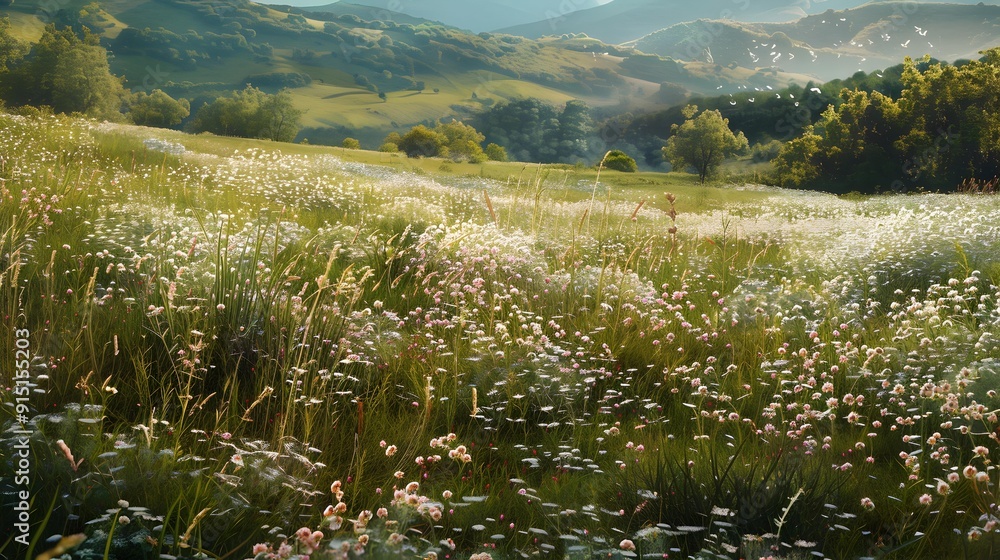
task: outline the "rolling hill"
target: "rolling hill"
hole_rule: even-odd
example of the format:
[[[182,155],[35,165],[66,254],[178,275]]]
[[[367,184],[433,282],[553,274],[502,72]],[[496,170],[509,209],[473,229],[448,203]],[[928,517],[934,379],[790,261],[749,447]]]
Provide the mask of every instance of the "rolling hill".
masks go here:
[[[442,22],[449,25],[478,32],[489,31],[499,28],[556,18],[574,11],[596,7],[608,2],[608,0],[495,0],[474,2],[470,4],[467,0],[424,0],[403,2],[399,0],[353,0],[355,3],[374,7],[381,11],[401,12],[405,15]],[[306,8],[311,11],[322,11],[341,2],[324,6]]]
[[[195,111],[204,102],[250,83],[272,91],[289,86],[296,106],[306,111],[303,136],[313,141],[337,142],[350,135],[375,146],[387,132],[447,117],[464,118],[504,100],[532,97],[557,105],[574,98],[592,105],[652,108],[678,102],[688,93],[715,91],[720,84],[730,91],[748,83],[778,87],[809,78],[766,69],[720,68],[699,61],[683,64],[653,55],[641,55],[584,37],[549,38],[539,41],[501,34],[472,34],[436,23],[365,20],[357,13],[305,12],[290,8],[278,9],[243,0],[226,0],[210,3],[191,0],[65,0],[57,13],[47,12],[45,0],[24,0],[0,9],[0,15],[10,15],[21,37],[38,39],[46,22],[89,28],[110,52],[113,72],[126,78],[126,86],[134,90],[162,89],[175,97],[189,98]]]
[[[701,19],[725,19],[730,18],[743,21],[784,21],[797,19],[807,14],[800,7],[785,0],[756,0],[752,2],[735,3],[731,0],[707,0],[689,3],[667,2],[660,0],[615,0],[607,4],[567,14],[554,19],[544,19],[528,24],[499,28],[498,31],[532,38],[571,33],[584,33],[610,43],[620,43],[635,39],[674,24]]]
[[[1000,5],[923,4],[879,2],[844,11],[829,11],[792,22],[763,24],[705,20],[675,25],[648,35],[629,44],[645,52],[687,60],[711,61],[717,64],[753,68],[769,67],[791,72],[808,74],[825,81],[860,71],[869,72],[896,64],[905,57],[919,58],[926,54],[941,60],[975,59],[980,51],[1000,44]]]
[[[924,10],[925,1],[892,2],[875,0],[867,3],[863,0],[830,0],[823,2],[791,2],[787,0],[755,0],[751,2],[735,2],[731,0],[707,0],[689,3],[665,2],[661,0],[614,0],[607,4],[570,13],[554,20],[549,18],[527,24],[501,28],[497,31],[535,38],[553,34],[584,33],[610,43],[625,43],[673,25],[702,19],[747,22],[789,22],[826,11],[854,8],[863,5],[867,7],[893,5],[898,22]],[[956,0],[951,4],[970,5],[997,5],[996,0],[981,2],[977,0]]]

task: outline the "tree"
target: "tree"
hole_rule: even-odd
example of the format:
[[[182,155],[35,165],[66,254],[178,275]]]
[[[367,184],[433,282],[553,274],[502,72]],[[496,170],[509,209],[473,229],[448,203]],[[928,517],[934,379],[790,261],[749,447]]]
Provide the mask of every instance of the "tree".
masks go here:
[[[388,153],[396,153],[399,151],[398,144],[390,142],[384,142],[379,148],[379,152]]]
[[[0,75],[4,74],[13,66],[19,62],[28,52],[28,45],[14,36],[13,37],[10,19],[6,17],[0,19]]]
[[[694,167],[702,184],[713,173],[726,158],[748,149],[748,141],[742,132],[735,134],[730,130],[728,119],[724,119],[718,110],[705,111],[696,117],[697,106],[687,106],[683,114],[687,119],[682,125],[672,125],[672,135],[663,149],[664,157],[669,160],[675,169]]]
[[[815,156],[819,151],[823,138],[815,133],[812,126],[808,126],[804,134],[783,144],[778,154],[773,161],[775,173],[781,186],[797,187],[814,180],[819,176],[820,170],[817,164],[813,161]]]
[[[357,139],[348,137],[343,140],[342,145],[343,148],[348,149],[356,150],[361,148],[360,142]]]
[[[388,134],[383,141],[383,144],[387,144],[391,143],[397,146],[402,142],[402,136],[398,132],[394,131]]]
[[[583,102],[576,100],[570,100],[565,106],[558,118],[558,129],[555,133],[557,145],[556,150],[556,160],[566,162],[572,162],[587,158],[589,154],[587,138],[591,135],[593,126],[588,106]]]
[[[290,94],[286,89],[272,96],[249,85],[243,90],[231,93],[203,106],[198,112],[190,127],[196,132],[210,132],[222,135],[256,138],[288,142],[293,140],[301,127],[300,120],[302,112],[293,106]]]
[[[190,113],[190,104],[187,99],[176,100],[161,90],[155,89],[151,93],[139,92],[133,96],[129,103],[128,115],[133,123],[144,126],[167,128],[173,127],[181,123],[183,119],[188,117]]]
[[[508,161],[508,156],[505,148],[495,143],[490,143],[485,148],[484,152],[488,159],[492,161],[504,162]]]
[[[485,135],[486,141],[507,147],[512,158],[518,161],[530,161],[548,163],[557,161],[557,143],[554,138],[559,128],[559,114],[554,107],[536,99],[523,99],[499,103],[477,117],[473,125]]]
[[[289,142],[293,141],[301,126],[302,111],[294,107],[290,93],[287,89],[272,95],[264,94],[265,98],[258,109],[257,119],[261,124],[260,133],[257,137],[274,141]]]
[[[398,144],[398,148],[406,153],[410,157],[434,157],[442,154],[447,141],[445,136],[423,125],[417,125],[404,135]]]
[[[486,138],[474,128],[459,121],[452,121],[448,123],[438,124],[433,130],[445,138],[444,143],[450,156],[457,159],[465,158],[474,163],[485,161],[486,157],[482,149],[481,144]]]
[[[636,161],[624,152],[619,150],[611,150],[605,157],[603,161],[603,167],[607,169],[615,170],[623,172],[636,172],[638,169]]]
[[[68,113],[80,113],[92,117],[117,120],[121,118],[121,108],[127,94],[122,84],[122,79],[111,75],[106,50],[100,46],[98,38],[84,28],[82,40],[69,28],[57,29],[51,23],[45,29],[41,37],[21,63],[16,65],[5,84],[5,97],[18,104],[49,105],[57,112]]]

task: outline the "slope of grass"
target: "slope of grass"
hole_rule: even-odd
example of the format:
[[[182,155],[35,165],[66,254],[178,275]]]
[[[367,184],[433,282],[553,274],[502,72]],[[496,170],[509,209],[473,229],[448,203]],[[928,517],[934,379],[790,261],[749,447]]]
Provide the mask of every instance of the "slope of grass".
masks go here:
[[[12,15],[17,35],[36,41],[45,23],[53,21],[90,26],[111,50],[111,72],[125,77],[128,89],[163,89],[175,97],[198,99],[242,88],[249,75],[291,71],[312,77],[312,86],[291,90],[296,106],[307,111],[306,126],[329,127],[324,136],[337,136],[341,129],[365,129],[371,139],[445,116],[460,117],[506,100],[534,97],[557,105],[576,98],[596,107],[622,104],[626,108],[654,109],[663,104],[656,96],[661,81],[675,81],[682,91],[715,92],[719,82],[731,89],[746,81],[779,87],[805,77],[777,72],[754,74],[743,69],[680,64],[672,75],[635,74],[620,56],[588,51],[579,37],[538,41],[493,34],[474,35],[434,23],[358,22],[333,14],[287,13],[240,0],[229,0],[212,4],[174,0],[117,1],[100,3],[101,9],[77,18],[73,15],[86,11],[87,0],[59,1],[57,12],[45,0],[22,0],[0,9],[0,15]],[[115,41],[124,29],[152,31],[156,38]],[[370,92],[385,92],[390,102],[385,105]],[[416,93],[421,82],[425,92],[439,91],[434,97]],[[630,52],[607,47],[623,57]]]
[[[319,147],[200,136],[50,117],[0,117],[0,313],[0,345],[28,352],[22,377],[3,369],[2,453],[13,458],[20,441],[10,429],[26,429],[33,469],[22,483],[8,460],[0,464],[3,492],[29,491],[32,546],[0,542],[4,557],[32,557],[54,545],[51,535],[76,535],[72,558],[343,556],[459,558],[692,556],[709,557],[823,557],[990,558],[995,544],[997,394],[1000,202],[996,197],[939,195],[853,199],[736,185],[699,186],[689,176],[615,173],[521,164],[470,166]],[[12,406],[23,385],[29,394],[23,419]],[[15,511],[5,507],[0,521],[13,528]]]

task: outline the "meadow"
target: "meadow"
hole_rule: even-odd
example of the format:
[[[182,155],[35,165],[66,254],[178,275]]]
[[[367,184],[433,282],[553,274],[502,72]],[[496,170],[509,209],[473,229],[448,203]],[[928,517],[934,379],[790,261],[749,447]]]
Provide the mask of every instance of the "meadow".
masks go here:
[[[471,165],[320,147],[212,137],[54,117],[0,115],[0,290],[3,403],[0,476],[3,534],[17,523],[18,491],[30,494],[29,544],[4,536],[0,555],[9,558],[518,558],[992,558],[997,556],[998,432],[1000,198],[980,195],[842,196],[738,184],[699,185],[691,176],[504,164]],[[29,433],[31,468],[27,483],[16,475],[20,428]],[[31,407],[19,420],[16,402],[24,393]]]

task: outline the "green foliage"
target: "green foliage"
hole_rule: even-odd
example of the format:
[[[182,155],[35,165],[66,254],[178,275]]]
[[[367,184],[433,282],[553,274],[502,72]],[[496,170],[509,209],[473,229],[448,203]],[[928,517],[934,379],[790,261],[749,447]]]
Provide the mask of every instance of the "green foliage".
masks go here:
[[[618,171],[632,173],[638,170],[637,164],[635,160],[624,152],[619,150],[612,150],[604,157],[603,164],[605,168]]]
[[[247,77],[244,83],[248,85],[252,85],[259,88],[299,88],[306,87],[312,83],[312,77],[308,74],[296,72],[273,72],[269,73],[252,75]]]
[[[357,139],[348,137],[344,139],[341,145],[343,148],[356,150],[361,148],[361,144]]]
[[[447,142],[447,137],[423,125],[418,125],[412,129],[403,136],[398,144],[398,148],[410,157],[432,157],[443,155],[443,150],[446,146]]]
[[[201,108],[197,113],[191,127],[194,132],[211,132],[215,134],[289,142],[293,140],[300,128],[301,111],[294,108],[290,94],[286,90],[275,94],[268,94],[252,86],[247,86],[244,90],[221,97]]]
[[[128,104],[128,116],[132,122],[139,125],[164,128],[175,127],[190,115],[190,104],[187,99],[176,100],[161,90],[155,89],[151,93],[141,92],[134,95]]]
[[[28,45],[22,41],[13,36],[12,32],[10,19],[6,17],[0,19],[0,75],[4,74],[14,65],[20,61],[28,53]]]
[[[385,153],[395,153],[399,152],[399,148],[397,144],[392,142],[385,142],[381,144],[378,151]]]
[[[819,153],[823,139],[809,127],[803,135],[784,144],[779,151],[778,155],[773,160],[775,172],[782,186],[796,187],[805,185],[816,179],[819,175],[819,169],[813,162],[813,158]]]
[[[477,129],[482,131],[488,142],[507,147],[513,159],[520,161],[576,163],[599,155],[593,153],[588,140],[593,136],[593,125],[589,109],[585,103],[578,101],[569,101],[560,112],[551,105],[535,99],[521,99],[513,101],[500,103],[479,114],[474,122]]]
[[[780,183],[837,191],[858,190],[862,192],[929,190],[954,190],[964,180],[988,181],[1000,173],[1000,120],[995,117],[1000,109],[1000,98],[996,96],[1000,83],[1000,50],[985,51],[982,59],[958,66],[931,62],[928,57],[918,62],[907,59],[901,74],[902,88],[897,100],[878,92],[843,89],[840,104],[825,111],[813,130],[786,145],[775,162]]]
[[[576,163],[591,156],[588,140],[593,133],[589,107],[581,101],[571,99],[565,106],[558,118],[558,129],[555,133],[557,142],[556,149],[556,160],[561,162]]]
[[[126,96],[121,80],[111,74],[105,49],[100,46],[97,37],[84,30],[82,40],[69,28],[57,29],[51,23],[45,29],[38,43],[33,46],[27,57],[14,67],[4,85],[4,97],[16,104],[47,105],[62,113],[79,113],[98,118],[120,120],[122,104]]]
[[[696,117],[697,107],[690,105],[685,108],[684,115],[688,120],[681,125],[672,127],[672,134],[663,150],[664,157],[669,160],[676,169],[680,170],[689,167],[693,167],[702,183],[715,172],[725,159],[748,149],[748,142],[742,132],[735,134],[730,130],[728,121],[716,110],[704,111]]]
[[[767,142],[760,142],[753,145],[750,151],[751,161],[758,163],[769,162],[775,159],[779,153],[783,144],[777,140],[771,140]]]
[[[492,161],[503,162],[508,161],[508,156],[505,148],[495,143],[490,143],[485,147],[484,152],[488,159]]]
[[[485,161],[486,157],[481,146],[485,137],[473,127],[456,120],[446,123],[438,124],[433,130],[445,138],[443,145],[448,149],[448,155],[454,159],[466,159],[475,163]]]

